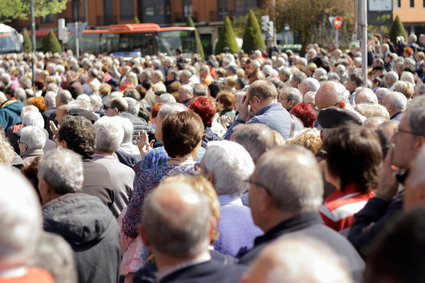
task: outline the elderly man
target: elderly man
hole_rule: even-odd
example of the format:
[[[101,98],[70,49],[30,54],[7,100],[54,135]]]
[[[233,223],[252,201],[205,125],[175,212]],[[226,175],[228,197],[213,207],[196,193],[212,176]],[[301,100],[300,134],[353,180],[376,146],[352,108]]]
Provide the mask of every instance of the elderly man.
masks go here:
[[[39,184],[38,186],[43,206],[44,226],[45,230],[62,236],[71,246],[74,252],[78,273],[78,282],[117,282],[119,273],[118,268],[120,260],[119,249],[119,227],[114,217],[107,207],[96,197],[80,193],[83,182],[83,167],[81,157],[77,154],[69,150],[59,148],[51,151],[41,160],[38,173]]]
[[[369,104],[378,104],[378,100],[377,96],[371,89],[361,87],[357,93],[357,89],[356,91],[355,100],[355,105],[364,103]]]
[[[84,180],[82,190],[85,193],[99,197],[104,204],[108,206],[113,214],[117,217],[119,216],[120,210],[114,203],[115,195],[111,176],[106,167],[101,164],[97,163],[92,160],[95,146],[95,135],[92,124],[86,119],[82,117],[67,116],[63,120],[57,136],[57,145],[73,151],[81,156],[83,160],[83,166]]]
[[[306,78],[299,84],[298,89],[299,90],[301,95],[304,96],[307,92],[311,91],[315,92],[319,89],[320,85],[319,81],[313,78]]]
[[[0,165],[0,176],[2,183],[0,197],[0,232],[0,282],[19,282],[28,283],[32,282],[51,283],[55,281],[47,271],[41,269],[29,267],[36,256],[36,249],[42,234],[42,219],[39,201],[31,185],[21,175],[16,173],[10,168]]]
[[[296,283],[300,282],[319,283],[326,282],[351,283],[352,281],[347,271],[346,267],[336,253],[324,244],[314,239],[300,235],[293,235],[283,237],[265,248],[243,276],[241,283],[274,282],[281,282],[283,277],[285,283]]]
[[[133,190],[133,183],[135,175],[134,171],[129,167],[121,163],[118,159],[114,157],[114,152],[117,151],[124,138],[124,131],[119,121],[113,117],[102,117],[93,126],[95,133],[95,154],[92,156],[94,161],[106,167],[111,177],[113,186],[115,192],[114,211],[121,212],[128,204],[130,196]]]
[[[194,97],[193,91],[193,87],[190,85],[183,85],[179,87],[178,91],[178,95],[177,100],[185,106],[187,107],[193,99]]]
[[[201,174],[209,180],[213,185],[217,193],[220,204],[220,219],[218,227],[219,238],[214,243],[215,250],[227,255],[236,256],[241,248],[251,249],[254,238],[263,233],[255,224],[254,226],[249,207],[244,206],[240,197],[243,193],[247,191],[248,185],[246,181],[252,173],[254,169],[254,164],[250,155],[243,147],[243,146],[231,141],[219,141],[215,142],[210,142],[201,163]]]
[[[390,115],[390,119],[392,120],[399,121],[401,120],[402,114],[406,109],[407,99],[403,93],[397,92],[391,91],[393,92],[390,92],[383,98],[382,105],[386,108]]]
[[[325,243],[338,254],[345,258],[354,278],[360,279],[364,266],[363,261],[357,252],[345,238],[338,233],[323,224],[317,212],[322,203],[323,187],[323,179],[321,171],[313,154],[308,150],[298,146],[287,146],[280,148],[274,149],[264,154],[257,163],[255,170],[249,181],[250,185],[249,192],[249,203],[254,221],[266,234],[256,238],[252,249],[245,253],[240,259],[240,264],[247,264],[253,261],[265,247],[276,239],[283,235],[297,232],[308,235]]]
[[[399,182],[403,183],[411,161],[417,156],[421,148],[425,143],[425,97],[412,101],[408,109],[402,117],[397,130],[392,139],[393,145],[387,153],[387,157],[384,163],[377,189],[375,191],[376,197],[370,199],[363,209],[355,215],[355,221],[352,226],[349,233],[348,238],[358,250],[362,252],[366,251],[370,243],[381,230],[387,222],[400,212],[404,196],[404,191],[398,192],[399,186]],[[399,181],[395,177],[394,167],[398,168]]]
[[[156,281],[160,283],[183,282],[238,282],[244,269],[239,266],[227,265],[211,259],[208,248],[211,238],[214,233],[216,224],[211,212],[210,204],[206,195],[188,184],[178,182],[159,185],[147,198],[143,207],[142,222],[140,233],[145,245],[149,247],[155,259],[158,270]]]
[[[166,92],[166,87],[163,81],[164,80],[164,76],[162,72],[159,70],[157,70],[152,72],[151,80],[152,82],[152,87],[155,91],[155,92],[159,91]]]
[[[411,163],[409,168],[409,174],[405,182],[405,191],[404,206],[404,210],[410,210],[415,208],[419,206],[423,206],[425,203],[425,178],[423,173],[423,169],[425,165],[425,147],[422,147],[418,155]]]
[[[330,107],[335,106],[342,109],[346,109],[356,114],[363,122],[365,119],[365,117],[353,109],[351,105],[348,101],[348,92],[344,86],[340,83],[332,81],[324,82],[318,90],[315,96],[315,104],[319,110]]]
[[[29,165],[35,158],[44,156],[44,151],[43,149],[45,145],[46,141],[46,134],[42,128],[35,126],[28,126],[21,129],[20,134],[20,138],[18,141],[20,152],[24,167],[25,166]]]
[[[278,102],[288,111],[289,111],[296,105],[302,102],[303,98],[299,90],[295,88],[291,87],[284,87],[281,91],[278,97]]]
[[[260,123],[268,126],[272,129],[280,133],[285,139],[289,138],[291,130],[292,120],[287,110],[283,108],[281,104],[276,102],[278,95],[276,87],[270,81],[257,81],[251,84],[244,99],[244,103],[240,110],[238,117],[231,125],[228,129],[224,137],[225,139],[229,140],[236,126],[242,124]],[[249,120],[249,106],[251,111],[256,115]]]

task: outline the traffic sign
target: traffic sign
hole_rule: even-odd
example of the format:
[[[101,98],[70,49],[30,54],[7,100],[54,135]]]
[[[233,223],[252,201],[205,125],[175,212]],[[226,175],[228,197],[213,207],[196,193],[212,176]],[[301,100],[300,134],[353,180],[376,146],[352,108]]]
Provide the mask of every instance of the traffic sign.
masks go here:
[[[86,28],[87,24],[88,23],[69,23],[66,25],[69,31],[73,34],[78,36],[79,38],[82,34],[84,29]]]
[[[342,17],[340,16],[336,16],[334,20],[334,27],[337,29],[341,29],[343,21]]]

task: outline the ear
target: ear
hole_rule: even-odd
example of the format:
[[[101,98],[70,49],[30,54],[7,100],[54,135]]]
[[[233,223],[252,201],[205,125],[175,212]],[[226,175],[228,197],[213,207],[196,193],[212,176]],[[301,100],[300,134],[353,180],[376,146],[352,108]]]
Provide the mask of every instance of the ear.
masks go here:
[[[218,225],[217,220],[215,217],[211,216],[209,223],[210,227],[209,235],[210,243],[218,239],[218,235],[217,226]]]
[[[215,186],[215,180],[214,176],[212,172],[208,172],[205,176],[208,181],[214,186]]]
[[[261,101],[259,97],[255,96],[253,96],[253,101],[256,103],[261,103]]]
[[[145,229],[143,225],[140,225],[139,230],[139,234],[145,246],[148,247],[150,246],[150,243],[146,235],[146,233]]]
[[[341,102],[338,102],[335,106],[339,108],[344,109],[346,108],[346,103],[343,101],[339,101]]]

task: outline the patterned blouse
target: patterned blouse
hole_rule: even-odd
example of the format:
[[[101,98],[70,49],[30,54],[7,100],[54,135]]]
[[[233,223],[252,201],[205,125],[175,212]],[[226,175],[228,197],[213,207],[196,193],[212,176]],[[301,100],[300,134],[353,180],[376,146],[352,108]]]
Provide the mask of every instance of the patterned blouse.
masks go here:
[[[144,169],[140,168],[140,172],[136,172],[136,177],[134,183],[134,190],[128,205],[127,210],[122,223],[122,231],[129,237],[136,238],[138,234],[138,227],[141,221],[141,218],[143,203],[147,195],[163,180],[170,176],[182,174],[187,175],[195,175],[195,168],[194,163],[178,165],[168,165],[166,163],[150,169]]]

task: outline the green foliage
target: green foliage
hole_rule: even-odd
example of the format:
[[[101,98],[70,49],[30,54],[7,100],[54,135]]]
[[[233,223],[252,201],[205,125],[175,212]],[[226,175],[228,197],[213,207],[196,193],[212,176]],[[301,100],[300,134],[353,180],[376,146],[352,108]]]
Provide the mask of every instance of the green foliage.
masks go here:
[[[30,17],[30,1],[16,0],[2,0],[0,3],[0,22],[3,21],[5,22],[10,21],[13,19],[18,19],[25,20]],[[45,16],[51,14],[55,14],[60,12],[65,9],[67,4],[68,0],[34,0],[35,14],[36,17]]]
[[[244,33],[247,22],[248,15],[244,16],[243,16],[235,18],[234,19],[232,23],[233,25],[234,31],[237,37],[243,38]],[[258,22],[261,22],[261,16],[267,15],[268,13],[268,11],[264,9],[257,8],[252,10],[254,13],[256,17]]]
[[[140,24],[140,21],[138,17],[136,15],[133,20],[135,24]]]
[[[203,59],[201,60],[205,60],[205,55],[204,50],[200,37],[199,33],[197,29],[195,29],[196,50],[196,53]],[[188,17],[187,20],[187,26],[191,27],[195,27],[193,20],[191,17]]]
[[[398,15],[397,15],[394,21],[389,34],[392,42],[397,42],[397,37],[399,36],[401,36],[405,39],[403,40],[407,40],[408,36],[406,31],[403,25],[400,20]]]
[[[225,47],[229,48],[231,53],[236,53],[239,49],[239,48],[237,44],[236,39],[230,19],[226,16],[224,23],[224,25],[221,30],[220,32],[219,39],[215,47],[215,54],[218,54],[223,52]]]
[[[23,52],[26,53],[31,53],[32,51],[32,43],[28,33],[28,30],[25,28],[24,28],[22,33],[23,37]]]
[[[62,48],[61,44],[55,34],[51,31],[50,31],[48,35],[43,41],[43,52],[61,53],[62,52]]]
[[[266,47],[264,40],[262,38],[262,33],[257,19],[253,11],[251,9],[250,11],[247,18],[247,22],[243,39],[243,44],[242,49],[247,53],[251,52],[251,51],[259,49],[263,49],[263,51]]]

